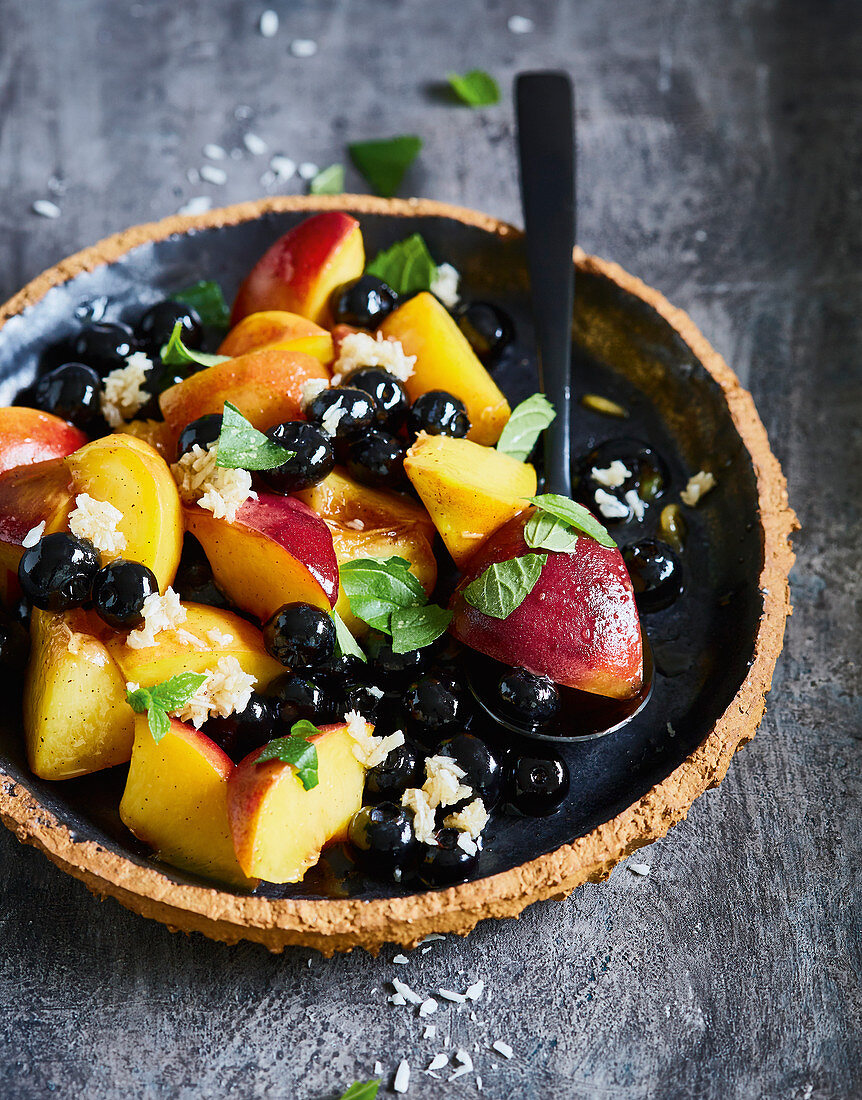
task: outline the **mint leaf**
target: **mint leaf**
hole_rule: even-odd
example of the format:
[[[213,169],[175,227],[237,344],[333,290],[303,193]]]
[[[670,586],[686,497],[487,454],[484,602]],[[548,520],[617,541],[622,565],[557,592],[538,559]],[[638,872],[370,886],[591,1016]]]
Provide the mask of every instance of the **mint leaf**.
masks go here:
[[[229,311],[220,285],[213,281],[200,281],[171,295],[172,300],[181,302],[195,309],[204,325],[208,325],[221,328],[227,328],[229,323]]]
[[[537,510],[524,526],[524,539],[528,546],[534,549],[545,549],[551,551],[571,553],[576,549],[578,537],[568,524],[550,514]]]
[[[201,674],[188,672],[177,675],[150,689],[139,688],[132,692],[128,692],[126,698],[135,713],[147,713],[148,723],[151,734],[157,743],[167,734],[170,728],[169,712],[180,711],[191,699],[197,690],[207,678],[207,674]]]
[[[527,459],[541,433],[557,417],[553,406],[543,394],[537,392],[516,406],[503,430],[496,446],[497,450],[523,462]]]
[[[368,1082],[355,1082],[341,1095],[340,1100],[374,1100],[377,1096],[380,1084],[380,1081],[372,1081]]]
[[[231,357],[206,353],[186,348],[181,339],[182,324],[179,320],[175,325],[168,343],[161,349],[160,358],[164,364],[170,366],[181,366],[192,365],[206,368],[225,361]]]
[[[318,195],[335,194],[340,194],[344,192],[345,176],[344,167],[340,164],[333,164],[319,171],[310,182],[309,187],[310,194]]]
[[[222,417],[222,424],[217,446],[216,465],[221,468],[253,470],[268,470],[282,465],[295,457],[295,452],[290,451],[273,442],[263,433],[254,428],[230,402],[225,402]]]
[[[553,516],[594,539],[601,545],[610,548],[615,548],[616,544],[602,524],[585,508],[566,497],[555,494],[542,494],[538,496],[525,498],[542,511]]]
[[[400,295],[406,297],[419,292],[429,290],[436,275],[437,267],[428,250],[426,243],[420,234],[415,233],[406,239],[378,253],[374,260],[367,266],[366,272],[381,279]]]
[[[422,147],[422,139],[414,135],[405,135],[383,140],[375,140],[355,143],[348,145],[348,151],[355,166],[371,187],[374,192],[384,197],[392,197],[400,186],[406,171],[414,161]]]
[[[335,627],[337,644],[340,655],[346,656],[350,655],[358,657],[362,661],[367,663],[367,658],[350,631],[337,612],[333,610],[331,614]]]
[[[392,557],[388,559],[366,558],[345,562],[340,567],[340,580],[354,615],[371,626],[388,633],[391,613],[404,607],[423,606],[427,601],[427,597],[420,583],[409,570],[409,563],[401,557]]]
[[[493,564],[463,589],[463,595],[467,602],[484,614],[499,619],[505,619],[517,609],[535,587],[547,559],[547,554],[530,554]]]
[[[452,618],[452,612],[432,603],[421,607],[415,606],[398,609],[392,612],[390,620],[390,630],[392,638],[392,649],[394,653],[401,654],[430,645],[447,630]]]
[[[461,101],[469,106],[474,108],[496,104],[500,98],[500,92],[496,81],[491,75],[482,70],[472,70],[462,75],[451,73],[447,74],[448,83]]]
[[[256,759],[255,763],[277,760],[290,764],[294,769],[305,790],[311,790],[319,784],[318,767],[318,757],[316,747],[305,738],[319,734],[319,728],[305,718],[293,724],[289,736],[274,739],[267,743]]]

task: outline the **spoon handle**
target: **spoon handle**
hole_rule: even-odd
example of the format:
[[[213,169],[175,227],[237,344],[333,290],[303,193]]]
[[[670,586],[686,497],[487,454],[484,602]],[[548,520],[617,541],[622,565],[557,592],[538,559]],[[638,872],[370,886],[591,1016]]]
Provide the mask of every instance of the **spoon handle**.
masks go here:
[[[515,90],[522,203],[526,233],[526,245],[541,389],[556,409],[557,416],[545,433],[546,491],[571,496],[571,332],[574,294],[575,172],[574,89],[567,73],[546,71],[521,73],[516,78]]]

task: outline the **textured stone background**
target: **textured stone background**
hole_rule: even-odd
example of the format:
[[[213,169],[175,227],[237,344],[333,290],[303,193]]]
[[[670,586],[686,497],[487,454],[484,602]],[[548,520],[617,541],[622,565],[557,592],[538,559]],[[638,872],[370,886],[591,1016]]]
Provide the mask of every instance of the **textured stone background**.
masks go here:
[[[0,836],[0,1093],[4,1096],[331,1098],[382,1060],[388,1081],[401,1056],[415,1067],[411,1097],[476,1095],[472,1076],[447,1085],[420,1074],[441,1042],[424,1040],[412,1012],[385,1004],[386,982],[395,972],[422,991],[483,977],[489,994],[470,1011],[438,1012],[438,1034],[469,1050],[503,1037],[517,1052],[511,1063],[486,1052],[474,1055],[488,1097],[831,1099],[862,1096],[859,977],[859,509],[862,276],[862,21],[857,0],[498,0],[277,0],[282,30],[270,41],[257,34],[261,4],[233,0],[0,0],[0,297],[69,252],[126,225],[172,213],[192,195],[209,194],[216,204],[260,195],[266,157],[228,160],[226,186],[189,183],[208,140],[233,148],[250,129],[277,151],[322,165],[343,159],[344,140],[416,131],[427,143],[408,190],[518,220],[508,85],[518,67],[562,66],[576,75],[579,90],[581,243],[645,278],[690,313],[754,392],[802,520],[794,582],[796,610],[761,733],[733,766],[722,788],[701,800],[671,836],[641,855],[653,872],[643,879],[620,866],[607,884],[529,911],[520,922],[484,925],[465,942],[436,943],[404,967],[360,954],[326,962],[301,950],[278,958],[250,945],[233,949],[174,934],[93,897],[6,833]],[[502,105],[478,113],[445,105],[432,87],[447,70],[493,70],[506,92]],[[63,210],[56,222],[34,217],[29,204],[53,196]],[[316,57],[296,60],[287,45],[298,36],[318,42]],[[517,37],[506,28],[512,13],[534,18],[534,32]]]

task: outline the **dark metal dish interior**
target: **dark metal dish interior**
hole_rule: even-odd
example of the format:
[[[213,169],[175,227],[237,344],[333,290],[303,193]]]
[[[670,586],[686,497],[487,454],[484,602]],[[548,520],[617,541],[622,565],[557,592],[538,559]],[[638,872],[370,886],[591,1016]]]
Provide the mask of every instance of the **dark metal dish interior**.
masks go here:
[[[643,618],[655,658],[655,686],[649,705],[628,725],[607,737],[559,746],[571,769],[571,793],[562,809],[546,819],[496,815],[489,824],[476,879],[510,869],[575,839],[616,815],[669,775],[704,738],[735,695],[752,660],[762,600],[758,584],[763,555],[754,470],[718,386],[677,333],[652,308],[599,274],[580,274],[576,283],[574,418],[575,453],[622,435],[645,439],[663,455],[672,474],[665,500],[677,499],[689,475],[706,466],[717,473],[719,485],[696,510],[687,510],[689,536],[684,557],[686,592],[671,608]],[[57,286],[0,331],[0,404],[9,404],[17,390],[32,379],[41,349],[77,327],[93,303],[107,301],[106,320],[134,316],[172,291],[204,277],[221,281],[229,301],[248,268],[273,241],[306,214],[290,212],[267,215],[242,224],[190,232],[135,248],[120,260]],[[368,254],[418,230],[438,260],[451,262],[462,272],[464,297],[493,300],[511,314],[517,324],[518,342],[494,373],[513,404],[537,389],[521,241],[503,238],[448,218],[361,215]],[[19,721],[0,730],[0,764],[7,775],[24,785],[78,838],[91,840],[142,865],[152,857],[122,826],[117,811],[126,768],[56,784],[35,779],[27,767]],[[273,897],[384,897],[413,892],[370,881],[354,871],[337,848],[298,886],[263,886],[260,892]],[[613,420],[582,408],[576,399],[587,391],[613,398],[630,410],[628,421]],[[619,543],[653,534],[659,508],[651,508],[640,531],[613,529]],[[165,865],[163,874],[179,882],[196,881]]]

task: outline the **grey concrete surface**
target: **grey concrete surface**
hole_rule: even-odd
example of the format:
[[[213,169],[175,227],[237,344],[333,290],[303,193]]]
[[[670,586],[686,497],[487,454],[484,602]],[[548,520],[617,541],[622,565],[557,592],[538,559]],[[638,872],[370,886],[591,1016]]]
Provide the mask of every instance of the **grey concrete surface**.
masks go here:
[[[327,962],[302,950],[275,957],[248,945],[233,949],[177,935],[93,897],[6,833],[0,836],[0,1094],[4,1097],[243,1097],[328,1098],[382,1063],[386,1088],[401,1057],[414,1067],[409,1097],[477,1095],[474,1074],[448,1084],[421,1073],[444,1039],[471,1052],[488,1098],[831,1100],[862,1096],[859,973],[860,499],[862,376],[862,18],[855,0],[570,0],[271,0],[282,17],[278,36],[265,40],[256,29],[264,4],[232,0],[0,0],[0,295],[4,297],[56,259],[114,230],[173,212],[192,195],[210,195],[216,204],[260,195],[266,156],[227,159],[225,186],[188,182],[206,141],[234,149],[249,130],[278,152],[323,166],[344,159],[345,140],[415,131],[427,144],[405,190],[518,219],[508,88],[517,68],[562,65],[579,81],[581,243],[623,264],[687,309],[754,392],[802,521],[794,583],[795,610],[762,732],[734,763],[724,785],[697,803],[685,823],[640,856],[653,873],[639,878],[622,865],[606,884],[530,910],[519,922],[486,923],[464,942],[436,942],[403,967],[359,953]],[[435,1039],[426,1039],[413,1011],[386,1004],[387,981],[396,974],[421,991],[484,979],[487,992],[473,1010],[440,1009]],[[505,91],[502,105],[476,112],[446,105],[432,88],[446,72],[479,66],[495,72]],[[62,217],[46,221],[29,210],[39,197],[57,201]],[[287,47],[297,37],[316,41],[316,56],[295,59]],[[516,36],[506,26],[513,13],[534,19],[532,32]],[[515,1048],[511,1062],[485,1049],[498,1037]]]

